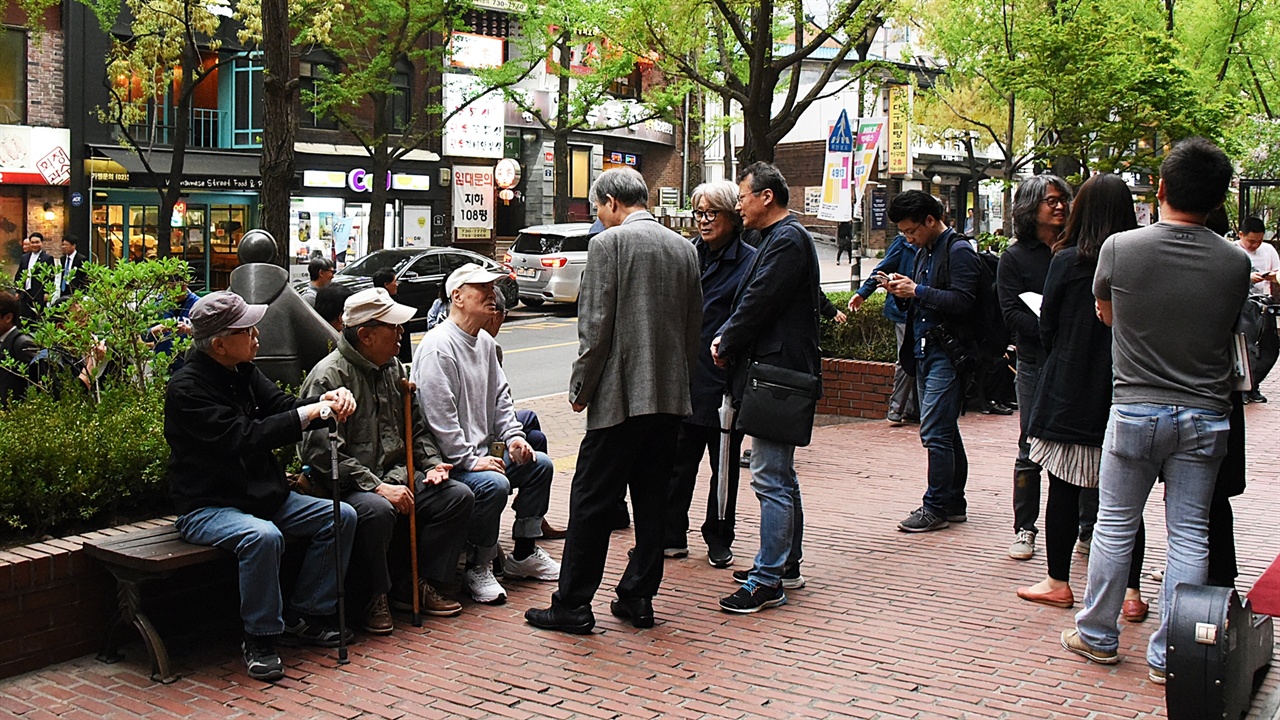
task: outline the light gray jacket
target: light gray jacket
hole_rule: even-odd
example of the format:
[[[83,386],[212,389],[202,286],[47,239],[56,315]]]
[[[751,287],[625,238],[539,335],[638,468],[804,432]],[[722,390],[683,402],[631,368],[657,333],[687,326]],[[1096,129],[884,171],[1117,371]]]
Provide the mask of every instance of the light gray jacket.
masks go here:
[[[617,425],[631,417],[652,414],[690,415],[690,379],[699,349],[702,297],[696,250],[689,241],[661,225],[646,211],[636,211],[620,224],[601,233],[591,240],[579,298],[579,357],[574,363],[569,392],[571,402],[588,405],[588,431]]]

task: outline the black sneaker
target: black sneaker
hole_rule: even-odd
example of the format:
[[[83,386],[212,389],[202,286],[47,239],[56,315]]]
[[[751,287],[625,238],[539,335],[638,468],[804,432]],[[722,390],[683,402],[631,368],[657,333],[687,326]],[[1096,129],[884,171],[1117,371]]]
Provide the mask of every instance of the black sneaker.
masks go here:
[[[1247,393],[1245,400],[1249,403],[1267,403],[1268,401],[1266,397],[1256,390]]]
[[[271,682],[282,679],[284,675],[283,667],[281,659],[274,647],[275,636],[263,636],[245,635],[242,645],[242,651],[248,674],[253,679]]]
[[[282,644],[307,645],[322,647],[337,647],[341,644],[336,619],[332,616],[322,617],[300,613],[285,613],[285,633],[281,638]],[[354,636],[353,632],[348,628],[345,634],[346,642],[350,643]]]
[[[961,509],[957,510],[953,509],[948,511],[945,517],[948,523],[952,523],[955,524],[967,522],[968,518],[966,510]]]
[[[781,582],[782,589],[803,589],[807,584],[805,578],[801,575],[799,565],[784,567]],[[732,581],[738,584],[744,584],[748,582],[750,570],[739,570],[732,573]]]
[[[722,569],[731,566],[734,560],[734,556],[732,550],[728,547],[720,545],[709,545],[707,555],[709,564],[713,567]]]
[[[949,524],[946,518],[937,516],[923,507],[920,507],[898,524],[900,531],[917,533],[933,531],[947,528]]]
[[[723,611],[742,614],[754,613],[764,609],[780,606],[786,604],[787,600],[783,587],[768,587],[749,581],[733,594],[720,600],[719,605]]]

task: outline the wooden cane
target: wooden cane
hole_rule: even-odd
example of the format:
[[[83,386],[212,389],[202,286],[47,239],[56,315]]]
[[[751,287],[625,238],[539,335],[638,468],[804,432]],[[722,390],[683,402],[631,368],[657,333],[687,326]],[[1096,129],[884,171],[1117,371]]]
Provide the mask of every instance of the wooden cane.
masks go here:
[[[402,377],[400,384],[404,400],[405,438],[407,469],[407,483],[411,493],[411,500],[416,503],[416,484],[414,466],[414,455],[412,409],[416,387],[414,383]],[[418,557],[416,522],[416,506],[409,514],[410,549],[412,593],[412,622],[415,627],[421,627]]]

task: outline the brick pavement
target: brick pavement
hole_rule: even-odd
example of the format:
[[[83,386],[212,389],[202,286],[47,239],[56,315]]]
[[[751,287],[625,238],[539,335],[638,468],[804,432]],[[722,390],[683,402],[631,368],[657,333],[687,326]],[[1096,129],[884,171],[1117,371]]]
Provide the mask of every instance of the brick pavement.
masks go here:
[[[337,668],[331,652],[286,650],[287,678],[275,686],[251,681],[243,674],[234,633],[174,650],[189,675],[168,687],[150,682],[141,645],[133,644],[124,663],[105,666],[88,657],[0,682],[0,712],[28,720],[137,717],[544,718],[1163,718],[1163,690],[1147,682],[1143,650],[1154,621],[1122,629],[1122,664],[1105,669],[1061,651],[1057,633],[1071,624],[1072,612],[1021,602],[1013,589],[1043,577],[1043,558],[1021,563],[1008,559],[1010,488],[1016,417],[969,415],[961,421],[972,464],[969,523],[922,536],[896,532],[895,523],[918,504],[925,462],[914,428],[864,421],[818,427],[812,447],[798,451],[798,468],[807,504],[806,589],[790,592],[787,607],[750,616],[729,616],[715,609],[715,600],[733,589],[726,572],[708,567],[695,540],[693,558],[669,562],[662,594],[655,600],[658,627],[640,632],[608,615],[606,602],[630,542],[630,530],[614,534],[604,589],[596,601],[598,632],[586,638],[536,631],[523,623],[523,610],[547,602],[552,585],[511,582],[511,600],[500,608],[469,604],[458,619],[428,619],[420,630],[404,624],[389,638],[362,638],[351,649],[352,664]],[[1249,406],[1250,489],[1235,501],[1243,573],[1238,586],[1247,590],[1280,549],[1273,511],[1280,465],[1268,442],[1280,427],[1280,406]],[[561,469],[551,515],[557,525],[566,521],[567,475],[583,425],[560,394],[523,403],[540,411]],[[749,564],[759,510],[748,492],[740,501],[739,567]],[[1158,496],[1148,505],[1148,569],[1162,566],[1164,538]],[[1249,716],[1272,720],[1280,670],[1271,672]],[[1084,562],[1076,562],[1073,581],[1078,597],[1084,590]],[[1280,381],[1263,390],[1280,400]],[[1150,600],[1158,588],[1146,580],[1143,590]]]

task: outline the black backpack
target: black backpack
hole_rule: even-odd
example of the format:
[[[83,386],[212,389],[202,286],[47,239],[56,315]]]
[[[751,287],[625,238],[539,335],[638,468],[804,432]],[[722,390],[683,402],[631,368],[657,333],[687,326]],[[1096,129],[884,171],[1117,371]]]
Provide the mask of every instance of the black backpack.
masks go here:
[[[974,301],[967,313],[962,316],[949,316],[947,324],[949,330],[977,357],[1001,354],[1009,343],[1009,335],[1003,319],[996,288],[996,273],[1000,257],[996,253],[985,251],[977,254],[979,261],[979,272]],[[938,267],[935,273],[935,286],[941,289],[949,289],[949,263],[951,244],[949,243],[938,260]],[[957,233],[952,235],[952,242],[972,242],[970,238]]]

